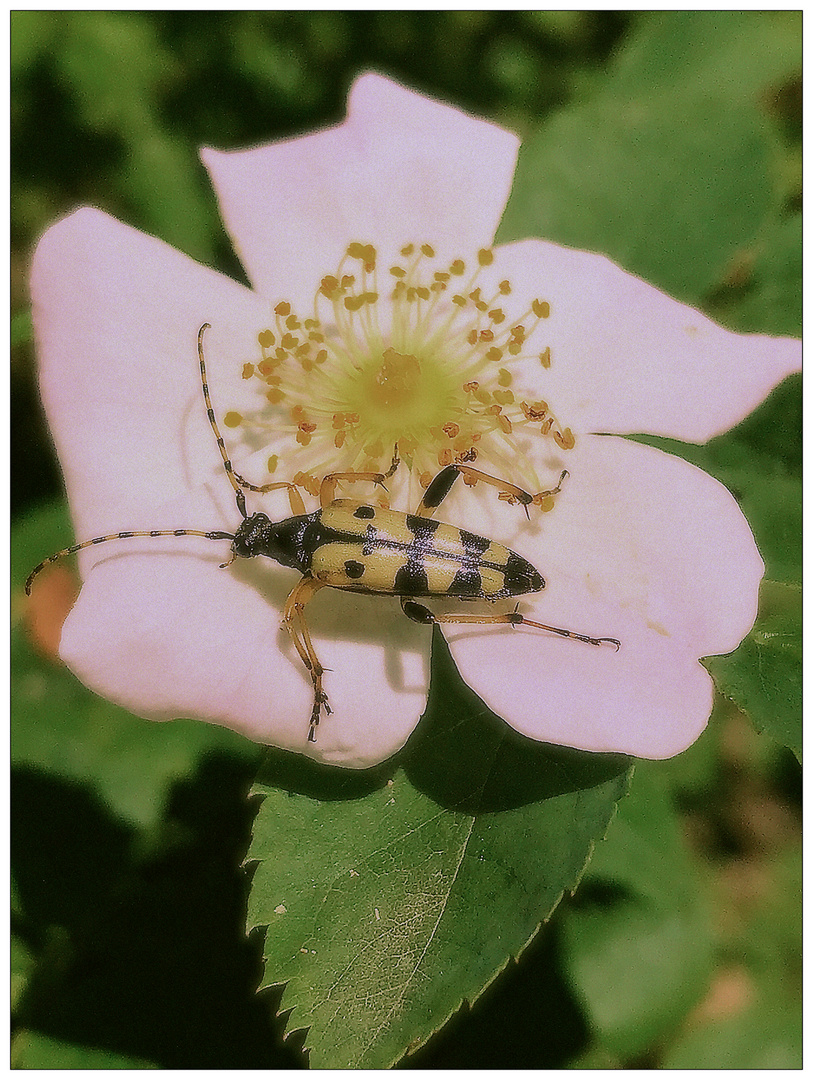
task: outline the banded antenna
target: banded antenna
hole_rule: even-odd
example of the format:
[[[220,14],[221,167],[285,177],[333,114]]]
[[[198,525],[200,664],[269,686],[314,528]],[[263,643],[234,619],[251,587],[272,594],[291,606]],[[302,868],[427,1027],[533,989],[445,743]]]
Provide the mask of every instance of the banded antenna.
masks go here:
[[[62,558],[76,553],[91,546],[116,540],[122,540],[135,537],[196,536],[212,540],[234,540],[234,534],[223,531],[204,531],[192,529],[122,531],[101,536],[65,548],[39,563],[28,576],[25,583],[25,593],[30,596],[33,580],[44,568]],[[236,495],[237,506],[243,518],[247,517],[243,487],[258,491],[266,490],[248,483],[235,473],[217,424],[209,393],[203,347],[204,332],[211,326],[205,322],[200,328],[198,334],[198,350],[202,388],[209,421],[216,438],[227,475]]]

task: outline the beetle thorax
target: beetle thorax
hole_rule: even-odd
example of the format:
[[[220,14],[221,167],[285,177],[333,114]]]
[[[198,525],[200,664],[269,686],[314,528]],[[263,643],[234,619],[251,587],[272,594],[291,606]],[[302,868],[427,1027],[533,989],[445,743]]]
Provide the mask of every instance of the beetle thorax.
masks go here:
[[[245,519],[235,533],[232,549],[235,556],[241,558],[267,557],[304,573],[310,568],[310,549],[307,537],[308,530],[312,529],[318,513],[288,518],[274,523],[264,513],[258,512]]]

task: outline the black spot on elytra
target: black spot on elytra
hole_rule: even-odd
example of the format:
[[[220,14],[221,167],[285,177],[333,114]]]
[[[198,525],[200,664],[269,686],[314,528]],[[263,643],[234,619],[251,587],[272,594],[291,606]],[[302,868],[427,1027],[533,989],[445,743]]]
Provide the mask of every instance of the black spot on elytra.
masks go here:
[[[427,570],[417,562],[409,561],[400,567],[396,574],[394,582],[394,590],[397,595],[410,596],[420,596],[429,594]]]
[[[460,537],[467,555],[481,556],[490,545],[491,541],[486,538],[470,532],[466,530],[460,530]]]
[[[408,514],[406,517],[407,528],[418,538],[434,534],[439,527],[440,523],[434,519],[415,515]]]
[[[363,574],[365,569],[364,564],[355,560],[347,560],[344,564],[345,571],[348,577],[352,579],[359,579]]]
[[[479,571],[471,566],[465,566],[456,572],[452,581],[449,586],[448,591],[450,595],[465,597],[477,597],[482,595],[482,580]]]
[[[353,513],[353,516],[359,519],[370,519],[374,518],[375,514],[374,508],[366,505],[361,505],[356,508]]]

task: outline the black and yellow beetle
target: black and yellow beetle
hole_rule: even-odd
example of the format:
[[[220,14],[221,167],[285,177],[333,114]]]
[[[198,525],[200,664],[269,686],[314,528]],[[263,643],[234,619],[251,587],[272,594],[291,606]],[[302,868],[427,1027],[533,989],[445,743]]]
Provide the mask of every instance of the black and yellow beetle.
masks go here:
[[[48,564],[93,545],[135,537],[191,536],[231,541],[232,559],[265,556],[298,571],[302,576],[287,598],[282,621],[312,679],[314,698],[307,739],[314,743],[321,712],[331,712],[322,681],[324,670],[314,650],[304,615],[305,604],[324,586],[367,594],[398,596],[405,615],[419,624],[462,623],[525,625],[594,645],[610,644],[620,649],[620,642],[613,638],[597,638],[526,619],[518,610],[495,615],[435,614],[415,599],[437,597],[495,601],[540,591],[546,584],[538,570],[521,555],[487,538],[435,520],[432,516],[461,474],[474,483],[481,481],[498,488],[504,498],[525,506],[558,493],[568,472],[563,472],[555,488],[534,496],[513,484],[488,475],[465,464],[449,464],[431,481],[415,513],[408,514],[334,496],[339,481],[368,481],[382,486],[398,465],[397,448],[387,473],[345,472],[326,474],[320,485],[320,509],[307,514],[297,486],[287,480],[256,487],[234,471],[216,421],[208,388],[202,340],[208,323],[198,330],[198,350],[203,393],[208,415],[243,520],[235,533],[187,529],[120,532],[97,537],[61,550],[38,564],[26,579],[25,590],[29,595],[34,577]],[[261,511],[248,516],[244,491],[266,492],[287,488],[293,516],[274,523]]]

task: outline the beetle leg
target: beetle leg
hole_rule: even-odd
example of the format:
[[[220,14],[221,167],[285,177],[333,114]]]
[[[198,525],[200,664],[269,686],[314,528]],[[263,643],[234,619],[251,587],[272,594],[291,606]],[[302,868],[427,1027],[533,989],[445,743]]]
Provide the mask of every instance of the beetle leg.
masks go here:
[[[260,493],[266,493],[286,487],[293,516],[303,516],[306,512],[304,502],[298,488],[294,483],[285,481],[274,482],[260,486],[254,485],[247,481],[239,474],[235,472],[234,476],[245,489]]]
[[[533,503],[541,504],[544,499],[554,496],[560,492],[562,483],[569,474],[567,470],[563,470],[556,486],[552,489],[532,494],[509,482],[489,475],[464,464],[452,464],[441,470],[430,483],[416,511],[417,516],[431,517],[450,490],[461,473],[471,486],[481,481],[499,489],[501,499],[511,502],[519,502],[528,514],[528,506]]]
[[[495,615],[443,614],[436,615],[423,605],[405,597],[400,597],[402,611],[413,621],[423,624],[508,624],[514,627],[524,625],[540,629],[561,636],[577,640],[597,646],[608,643],[614,646],[617,652],[622,644],[616,639],[607,637],[597,638],[581,634],[577,632],[544,624],[527,619],[517,611]]]
[[[287,598],[283,616],[283,624],[288,632],[301,659],[311,676],[314,694],[313,706],[309,724],[308,742],[316,742],[316,728],[319,722],[322,709],[329,715],[331,711],[327,696],[322,687],[322,677],[324,670],[315,652],[304,616],[304,607],[317,591],[323,587],[322,583],[308,576],[303,576]]]
[[[387,472],[337,472],[325,475],[321,483],[320,492],[320,505],[322,509],[326,508],[334,501],[337,483],[341,481],[351,482],[365,480],[378,485],[383,485],[384,481],[392,476],[400,463],[396,443],[391,464]]]

